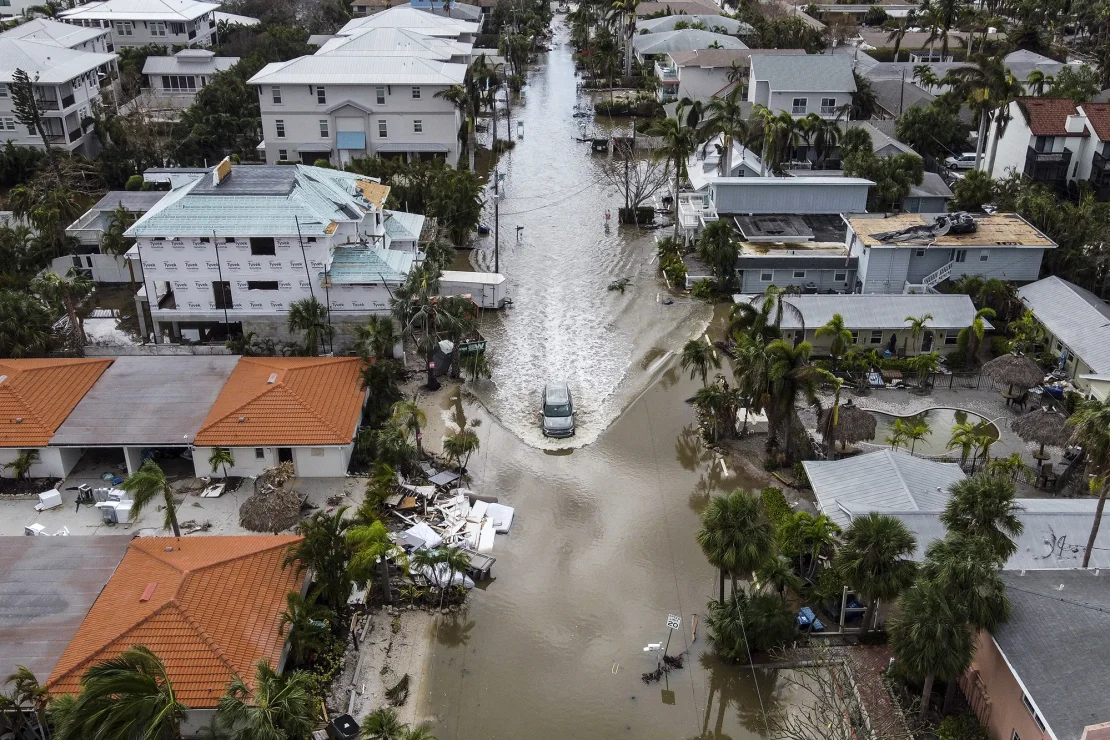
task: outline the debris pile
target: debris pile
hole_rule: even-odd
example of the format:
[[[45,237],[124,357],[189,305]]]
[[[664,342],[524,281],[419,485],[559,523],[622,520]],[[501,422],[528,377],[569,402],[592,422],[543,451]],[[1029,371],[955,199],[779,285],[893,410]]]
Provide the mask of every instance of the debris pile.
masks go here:
[[[284,487],[286,483],[295,477],[295,470],[292,462],[283,462],[277,466],[264,469],[261,475],[255,480],[255,493],[240,506],[240,525],[251,531],[277,533],[294,526],[299,520],[302,507],[307,497]]]

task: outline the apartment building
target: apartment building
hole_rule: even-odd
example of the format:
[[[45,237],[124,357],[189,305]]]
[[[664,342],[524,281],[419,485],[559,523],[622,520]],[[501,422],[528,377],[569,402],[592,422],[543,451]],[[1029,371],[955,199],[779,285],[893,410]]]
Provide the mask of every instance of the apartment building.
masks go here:
[[[823,118],[834,119],[841,115],[841,109],[850,102],[856,90],[851,60],[844,55],[803,55],[766,53],[750,56],[750,78],[747,101],[767,107],[775,114],[786,112],[797,118],[816,113]]]
[[[81,27],[44,18],[36,18],[20,24],[0,34],[0,38],[7,38],[32,41],[79,51],[95,53],[111,53],[111,32],[107,29]]]
[[[0,40],[0,142],[10,142],[16,145],[43,148],[44,144],[37,130],[18,123],[9,87],[17,69],[24,70],[32,81],[49,146],[93,156],[98,143],[92,131],[84,129],[81,122],[90,116],[93,102],[101,99],[102,91],[110,91],[109,74],[116,69],[117,54],[73,50],[44,40],[19,39],[3,36]]]
[[[193,0],[103,0],[88,3],[63,11],[58,15],[62,21],[87,28],[108,29],[111,33],[112,48],[137,47],[155,44],[171,49],[175,46],[204,47],[214,44],[217,24],[214,14],[219,8],[218,4]]]
[[[353,18],[339,30],[337,35],[342,36],[354,35],[364,29],[379,28],[397,28],[416,31],[426,36],[450,39],[473,44],[480,29],[481,23],[436,14],[407,5],[401,5],[364,17]]]

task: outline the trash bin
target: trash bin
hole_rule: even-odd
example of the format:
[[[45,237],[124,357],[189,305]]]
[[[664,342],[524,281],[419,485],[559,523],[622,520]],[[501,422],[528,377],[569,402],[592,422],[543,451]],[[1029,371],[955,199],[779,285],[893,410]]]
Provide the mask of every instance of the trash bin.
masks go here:
[[[327,731],[330,738],[334,740],[355,740],[359,734],[359,725],[350,715],[342,714],[331,720],[327,727]]]

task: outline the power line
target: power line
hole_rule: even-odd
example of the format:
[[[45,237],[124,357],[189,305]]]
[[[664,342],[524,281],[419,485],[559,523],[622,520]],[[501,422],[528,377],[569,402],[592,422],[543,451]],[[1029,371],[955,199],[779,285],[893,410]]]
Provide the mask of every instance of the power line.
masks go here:
[[[596,187],[597,183],[591,183],[559,200],[529,209],[501,214],[507,216],[524,214],[550,207],[558,205],[588,189]]]

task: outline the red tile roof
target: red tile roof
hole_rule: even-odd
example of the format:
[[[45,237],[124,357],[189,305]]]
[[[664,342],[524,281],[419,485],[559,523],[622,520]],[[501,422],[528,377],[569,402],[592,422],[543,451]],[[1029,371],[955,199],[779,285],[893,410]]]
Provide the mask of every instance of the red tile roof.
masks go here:
[[[58,662],[46,685],[53,696],[78,692],[80,678],[91,664],[116,656],[129,647],[144,644],[165,662],[168,674],[182,702],[193,708],[214,707],[234,675],[252,684],[257,660],[265,660],[276,667],[286,642],[280,626],[280,614],[284,611],[287,593],[300,590],[305,575],[293,567],[281,567],[289,547],[302,539],[298,536],[253,536],[136,538]]]
[[[1066,128],[1067,116],[1077,114],[1076,106],[1072,100],[1061,98],[1018,98],[1017,102],[1029,127],[1032,134],[1036,136],[1088,136],[1086,131],[1080,134],[1068,132]]]
[[[1080,106],[1087,117],[1099,141],[1110,141],[1110,103],[1085,103]]]
[[[42,447],[47,445],[57,429],[107,368],[111,365],[112,359],[2,359],[0,365],[0,407],[0,447]]]
[[[203,446],[341,445],[350,443],[356,432],[365,395],[360,376],[362,365],[358,358],[252,358],[240,359],[195,437],[195,444]]]

